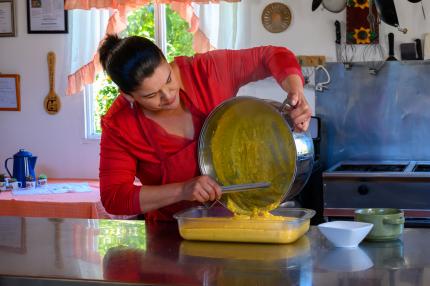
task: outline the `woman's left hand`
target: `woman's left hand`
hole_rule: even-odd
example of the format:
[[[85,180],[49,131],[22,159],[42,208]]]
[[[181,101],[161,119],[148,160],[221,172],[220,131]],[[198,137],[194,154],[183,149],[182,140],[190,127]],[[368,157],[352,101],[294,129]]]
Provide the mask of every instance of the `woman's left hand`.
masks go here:
[[[312,114],[311,109],[304,95],[304,91],[302,81],[300,76],[294,74],[287,77],[282,83],[282,87],[288,94],[287,101],[291,107],[288,111],[288,115],[294,128],[294,130],[300,132],[305,131],[308,129],[310,121]]]

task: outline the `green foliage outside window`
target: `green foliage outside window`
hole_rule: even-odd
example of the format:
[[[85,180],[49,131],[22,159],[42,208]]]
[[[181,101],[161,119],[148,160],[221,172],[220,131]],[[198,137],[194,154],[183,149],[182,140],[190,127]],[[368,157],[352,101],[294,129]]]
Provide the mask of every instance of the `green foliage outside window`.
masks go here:
[[[195,53],[192,47],[192,34],[188,32],[189,26],[187,22],[185,21],[177,14],[166,5],[166,30],[167,52],[166,59],[170,62],[177,56],[191,56]]]
[[[183,55],[190,56],[194,54],[192,47],[192,34],[188,32],[188,23],[166,5],[166,28],[167,50],[166,58],[170,62],[177,56]],[[104,74],[98,74],[94,85],[96,94],[95,102],[96,100],[94,120],[96,133],[101,133],[100,120],[101,116],[105,114],[118,95],[118,87]],[[154,41],[154,30],[155,26],[154,19],[154,7],[152,4],[138,9],[128,16],[128,26],[121,36],[127,36],[136,35],[143,36]]]

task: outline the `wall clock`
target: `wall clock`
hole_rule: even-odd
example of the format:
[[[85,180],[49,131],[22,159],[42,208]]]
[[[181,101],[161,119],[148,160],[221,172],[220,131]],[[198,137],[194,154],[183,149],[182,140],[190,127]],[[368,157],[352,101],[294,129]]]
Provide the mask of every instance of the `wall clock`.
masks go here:
[[[261,16],[262,23],[266,30],[273,33],[278,33],[282,32],[288,28],[291,22],[292,16],[291,12],[288,6],[282,3],[274,2],[267,5],[264,9]]]

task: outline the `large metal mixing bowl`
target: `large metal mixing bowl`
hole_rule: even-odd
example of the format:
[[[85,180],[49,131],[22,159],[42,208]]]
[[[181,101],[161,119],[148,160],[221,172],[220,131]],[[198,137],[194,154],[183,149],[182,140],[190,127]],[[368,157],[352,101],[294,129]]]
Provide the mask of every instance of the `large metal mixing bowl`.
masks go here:
[[[271,188],[224,194],[220,200],[233,212],[249,214],[256,210],[272,210],[284,201],[292,198],[300,192],[312,172],[314,150],[312,140],[307,133],[296,133],[292,131],[283,113],[271,104],[264,100],[251,97],[239,96],[226,101],[213,110],[206,120],[200,135],[198,147],[199,168],[202,174],[209,175],[223,185],[260,182],[265,181],[271,182]]]

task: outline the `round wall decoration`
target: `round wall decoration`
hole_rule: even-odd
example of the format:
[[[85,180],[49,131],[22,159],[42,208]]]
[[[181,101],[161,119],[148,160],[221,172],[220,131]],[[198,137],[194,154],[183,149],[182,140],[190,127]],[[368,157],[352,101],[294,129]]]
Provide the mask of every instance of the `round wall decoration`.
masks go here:
[[[261,16],[262,23],[266,30],[273,33],[278,33],[282,32],[288,28],[291,22],[292,16],[291,12],[288,6],[282,3],[278,2],[274,2],[267,5],[264,9]]]

